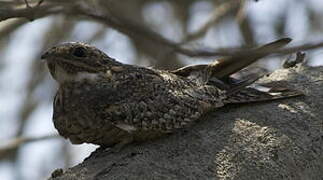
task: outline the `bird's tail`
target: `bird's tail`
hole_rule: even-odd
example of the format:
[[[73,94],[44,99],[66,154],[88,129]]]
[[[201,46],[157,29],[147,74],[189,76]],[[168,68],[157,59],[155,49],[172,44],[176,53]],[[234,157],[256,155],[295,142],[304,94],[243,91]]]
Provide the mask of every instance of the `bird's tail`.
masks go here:
[[[234,92],[228,92],[227,97],[224,101],[225,104],[234,104],[249,103],[258,102],[269,101],[279,99],[289,98],[292,97],[304,95],[302,92],[296,90],[285,88],[265,88],[262,90],[256,89],[251,87],[247,87]]]
[[[276,50],[288,44],[291,40],[290,38],[283,38],[270,43],[269,43],[257,48],[248,51],[248,53],[244,54],[239,54],[236,56],[228,57],[220,59],[219,59],[213,63],[208,66],[211,72],[211,77],[214,77],[218,79],[222,79],[226,77],[229,77],[230,75],[235,73],[246,67],[259,59],[266,56],[271,53],[270,51]]]

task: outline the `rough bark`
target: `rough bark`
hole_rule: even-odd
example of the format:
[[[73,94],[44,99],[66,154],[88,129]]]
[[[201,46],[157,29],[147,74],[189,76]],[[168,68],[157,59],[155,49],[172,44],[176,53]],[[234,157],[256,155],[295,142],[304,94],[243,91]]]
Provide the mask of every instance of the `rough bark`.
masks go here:
[[[323,67],[307,67],[301,66],[296,68],[278,70],[261,81],[266,83],[280,81],[284,84],[304,92],[306,96],[262,103],[228,106],[211,113],[190,128],[151,142],[129,145],[118,153],[110,153],[105,150],[99,149],[94,152],[80,164],[67,170],[63,173],[56,172],[52,174],[52,180],[119,179],[233,179],[241,180],[261,179],[322,180],[323,174]]]

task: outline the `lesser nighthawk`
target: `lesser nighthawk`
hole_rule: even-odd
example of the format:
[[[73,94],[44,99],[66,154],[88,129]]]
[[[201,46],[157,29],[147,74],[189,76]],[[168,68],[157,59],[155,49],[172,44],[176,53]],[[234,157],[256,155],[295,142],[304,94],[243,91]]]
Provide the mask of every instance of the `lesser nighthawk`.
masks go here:
[[[64,43],[50,49],[41,56],[46,60],[51,75],[60,85],[54,100],[54,110],[53,121],[56,128],[60,134],[75,144],[86,143],[92,143],[107,147],[113,146],[118,148],[133,141],[143,141],[152,139],[186,126],[196,121],[205,113],[231,103],[243,103],[269,100],[301,95],[299,91],[285,90],[279,93],[271,94],[247,87],[258,78],[253,78],[237,81],[230,76],[268,53],[256,53],[244,56],[223,58],[208,65],[199,65],[189,66],[172,71],[161,70],[120,63],[94,47],[83,43]],[[255,52],[260,52],[267,49],[277,49],[289,43],[290,39],[286,38],[268,44],[256,49]]]

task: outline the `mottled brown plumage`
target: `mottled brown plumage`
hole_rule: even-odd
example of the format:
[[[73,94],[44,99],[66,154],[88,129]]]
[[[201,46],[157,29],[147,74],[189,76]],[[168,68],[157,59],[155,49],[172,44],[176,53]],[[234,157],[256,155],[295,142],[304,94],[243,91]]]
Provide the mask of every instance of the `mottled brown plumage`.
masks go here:
[[[118,148],[133,141],[143,141],[152,139],[186,126],[198,120],[201,115],[230,103],[249,102],[267,100],[300,95],[297,91],[286,91],[275,96],[249,88],[244,88],[258,78],[237,82],[229,76],[266,54],[258,54],[250,59],[246,56],[241,59],[242,63],[237,63],[238,57],[224,59],[210,65],[203,65],[186,67],[173,71],[166,71],[124,64],[116,61],[94,47],[81,43],[65,43],[52,48],[41,57],[46,59],[50,73],[59,84],[59,88],[54,101],[54,110],[53,121],[56,128],[60,134],[75,144],[86,143],[91,143],[109,147],[114,145]],[[278,48],[288,43],[288,38],[270,44],[264,47]],[[223,66],[220,72],[216,69]]]

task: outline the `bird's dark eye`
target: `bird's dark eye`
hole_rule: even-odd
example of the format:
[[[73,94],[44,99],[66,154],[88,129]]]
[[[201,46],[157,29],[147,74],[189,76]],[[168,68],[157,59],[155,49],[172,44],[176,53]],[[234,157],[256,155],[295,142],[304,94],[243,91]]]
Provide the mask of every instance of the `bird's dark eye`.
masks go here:
[[[85,48],[81,47],[78,47],[73,50],[73,55],[77,57],[85,57],[86,56],[86,52]]]

